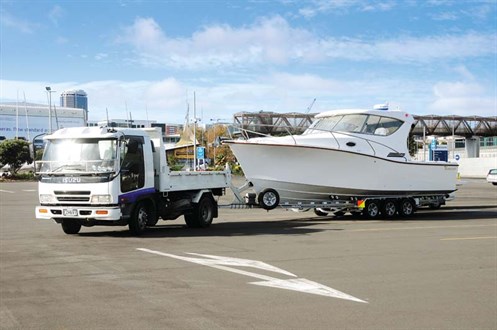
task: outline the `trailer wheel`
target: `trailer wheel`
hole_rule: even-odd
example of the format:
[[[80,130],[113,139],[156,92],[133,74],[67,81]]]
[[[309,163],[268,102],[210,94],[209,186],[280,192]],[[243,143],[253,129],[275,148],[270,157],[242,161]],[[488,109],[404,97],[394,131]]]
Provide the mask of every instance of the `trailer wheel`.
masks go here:
[[[438,201],[436,202],[435,202],[429,205],[429,209],[436,210],[436,209],[440,209],[442,204],[442,203]]]
[[[377,200],[369,200],[366,202],[366,206],[363,212],[365,217],[371,219],[375,219],[379,217],[380,212],[379,201]]]
[[[216,204],[210,196],[204,195],[200,200],[194,207],[191,213],[187,213],[184,215],[187,226],[191,228],[205,228],[210,226],[213,220],[216,209]]]
[[[258,198],[258,202],[261,207],[267,210],[271,210],[275,208],[279,205],[279,195],[276,190],[269,188],[270,189],[266,189],[259,194]]]
[[[321,208],[316,208],[315,207],[314,212],[317,216],[328,216],[328,212],[325,211]]]
[[[397,206],[395,201],[391,199],[389,199],[385,201],[383,205],[382,210],[383,215],[387,218],[391,218],[394,217],[397,212]]]
[[[399,211],[400,215],[404,217],[408,217],[414,214],[415,210],[415,206],[414,202],[410,199],[405,198],[407,199],[401,199]]]
[[[148,221],[150,217],[150,211],[145,202],[140,202],[135,208],[129,221],[129,229],[132,234],[136,236],[140,236],[146,229]]]
[[[70,219],[64,219],[61,224],[62,230],[63,228],[64,233],[71,235],[78,234],[81,228],[81,224],[76,220]]]

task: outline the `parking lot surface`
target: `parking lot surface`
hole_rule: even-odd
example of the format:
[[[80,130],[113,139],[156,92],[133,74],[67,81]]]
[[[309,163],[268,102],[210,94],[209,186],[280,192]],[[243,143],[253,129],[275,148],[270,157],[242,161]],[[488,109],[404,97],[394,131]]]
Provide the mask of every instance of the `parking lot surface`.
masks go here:
[[[35,182],[0,182],[0,328],[5,329],[263,329],[325,329],[336,328],[389,329],[497,329],[497,188],[479,179],[467,179],[459,188],[455,199],[438,210],[419,210],[412,218],[388,220],[363,220],[347,215],[339,218],[315,216],[312,211],[301,213],[279,209],[268,212],[260,209],[221,209],[212,226],[206,229],[187,229],[182,217],[174,221],[163,221],[140,237],[131,237],[126,227],[83,227],[79,235],[66,235],[55,222],[34,219],[34,208],[38,203]]]

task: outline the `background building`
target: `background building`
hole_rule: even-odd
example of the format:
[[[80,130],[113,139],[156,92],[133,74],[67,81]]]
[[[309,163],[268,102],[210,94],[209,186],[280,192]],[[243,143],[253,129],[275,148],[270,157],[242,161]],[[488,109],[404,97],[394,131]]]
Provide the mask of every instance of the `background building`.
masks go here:
[[[60,107],[74,108],[85,109],[85,121],[88,121],[88,102],[87,93],[83,90],[67,90],[62,93],[60,97]]]
[[[19,138],[28,140],[32,140],[37,135],[49,132],[49,126],[54,131],[60,128],[86,126],[86,111],[82,109],[63,107],[56,107],[52,104],[51,117],[49,114],[49,105],[20,102],[15,102],[11,103],[0,103],[0,139],[6,139]],[[51,126],[49,123],[50,116],[51,118]]]
[[[63,92],[60,97],[60,107],[78,108],[86,110],[88,110],[88,101],[87,94],[85,91],[81,90],[69,90]]]

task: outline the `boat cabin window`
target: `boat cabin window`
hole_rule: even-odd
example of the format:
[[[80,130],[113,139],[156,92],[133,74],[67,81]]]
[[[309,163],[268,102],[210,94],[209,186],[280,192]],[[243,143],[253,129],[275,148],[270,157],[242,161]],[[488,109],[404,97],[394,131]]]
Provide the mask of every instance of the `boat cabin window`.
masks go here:
[[[346,115],[339,115],[321,118],[314,122],[305,133],[306,134],[318,133],[324,131],[335,131],[353,133],[358,133],[374,135],[385,136],[392,134],[399,129],[403,122],[403,121],[393,118],[374,115],[362,114],[350,114]]]

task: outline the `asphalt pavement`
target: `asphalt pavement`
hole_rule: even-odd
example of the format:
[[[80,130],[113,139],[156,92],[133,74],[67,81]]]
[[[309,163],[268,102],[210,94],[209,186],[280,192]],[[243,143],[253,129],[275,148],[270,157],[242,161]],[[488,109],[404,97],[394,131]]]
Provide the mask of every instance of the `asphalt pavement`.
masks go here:
[[[311,211],[300,213],[289,210],[221,209],[212,226],[206,229],[187,229],[182,218],[160,223],[141,237],[132,237],[126,227],[83,227],[79,235],[66,235],[55,222],[35,220],[34,209],[37,204],[36,182],[0,182],[0,329],[11,329],[339,329],[497,329],[497,188],[480,179],[463,179],[455,199],[438,210],[419,210],[412,218],[389,220],[361,220],[348,215],[339,218],[315,216]]]

